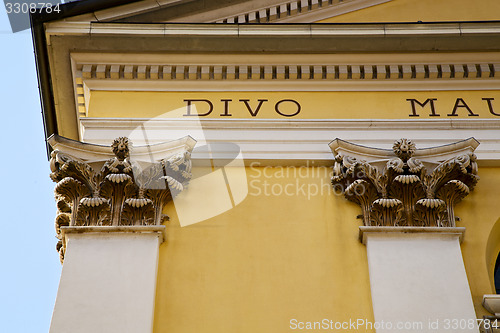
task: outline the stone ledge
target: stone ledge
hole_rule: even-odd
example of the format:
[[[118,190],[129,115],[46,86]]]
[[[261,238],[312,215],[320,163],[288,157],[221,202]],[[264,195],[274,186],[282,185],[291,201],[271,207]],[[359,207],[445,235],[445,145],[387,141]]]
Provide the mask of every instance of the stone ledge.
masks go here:
[[[66,234],[94,234],[117,233],[129,233],[152,234],[157,233],[160,237],[160,245],[166,238],[166,228],[163,224],[159,226],[70,226],[64,226],[60,228],[62,236],[63,244],[66,244]]]
[[[375,226],[359,226],[359,238],[360,242],[366,245],[366,238],[367,234],[409,234],[418,233],[423,234],[446,235],[458,235],[460,243],[462,242],[464,237],[465,231],[465,227],[393,227],[385,226],[381,227]]]
[[[496,316],[494,317],[500,317],[500,295],[496,294],[484,294],[483,297],[482,304],[485,309]]]

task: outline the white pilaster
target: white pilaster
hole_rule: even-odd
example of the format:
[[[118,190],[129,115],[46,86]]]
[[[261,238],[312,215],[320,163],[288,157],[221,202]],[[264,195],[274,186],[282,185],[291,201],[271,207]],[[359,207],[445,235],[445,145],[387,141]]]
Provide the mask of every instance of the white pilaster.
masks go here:
[[[465,228],[401,227],[360,227],[360,238],[367,247],[371,291],[375,322],[379,325],[386,324],[378,329],[376,333],[387,332],[442,332],[446,331],[461,332],[478,332],[475,313],[460,248],[460,242],[463,236]]]
[[[62,230],[66,247],[65,257],[56,301],[49,333],[123,333],[152,332],[157,275],[159,245],[163,240],[164,226],[138,227],[63,227]]]

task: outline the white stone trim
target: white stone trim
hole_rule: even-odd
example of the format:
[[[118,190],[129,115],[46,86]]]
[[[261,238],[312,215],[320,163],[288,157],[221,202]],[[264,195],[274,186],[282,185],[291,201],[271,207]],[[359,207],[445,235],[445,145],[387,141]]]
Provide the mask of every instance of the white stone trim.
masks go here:
[[[165,227],[161,226],[147,229],[131,227],[118,229],[107,228],[104,232],[100,232],[102,227],[98,227],[94,230],[63,227],[67,244],[66,253],[50,329],[50,333],[86,333],[90,332],[101,333],[123,333],[152,332],[156,291],[159,250]]]
[[[120,233],[143,234],[153,234],[158,235],[159,239],[159,244],[163,243],[166,239],[166,227],[162,225],[159,226],[153,225],[149,226],[85,226],[61,227],[61,234],[63,239],[63,243],[67,246],[68,238],[65,236],[72,234],[92,234],[90,233],[99,234],[111,234]]]
[[[331,54],[310,54],[306,53],[296,54],[253,54],[250,59],[247,54],[225,54],[224,65],[238,65],[245,64],[249,65],[300,64],[324,65],[330,63],[349,65],[362,65],[370,63],[379,65],[396,64],[417,64],[448,63],[452,64],[459,63],[496,63],[500,57],[500,52],[483,52],[471,53],[467,52],[451,53],[391,53],[378,54],[355,53]],[[102,53],[72,52],[71,57],[77,64],[97,64],[101,63],[108,64],[158,65],[173,64],[192,64],[200,65],[204,64],[213,65],[220,64],[220,54],[191,53],[185,54],[125,53],[127,54]]]
[[[87,35],[114,35],[183,36],[213,36],[236,37],[251,36],[256,37],[287,36],[296,37],[300,36],[307,37],[341,37],[368,36],[390,37],[419,36],[425,35],[438,37],[468,35],[497,35],[500,31],[500,23],[494,22],[488,22],[471,24],[463,23],[446,23],[429,25],[423,24],[413,24],[378,23],[367,25],[325,25],[303,24],[298,25],[288,24],[273,25],[259,24],[238,25],[234,24],[221,25],[215,24],[172,24],[168,23],[132,24],[57,21],[46,24],[46,33],[50,44],[50,36],[74,34]]]
[[[223,64],[215,57],[186,55],[186,60],[178,56],[131,55],[119,56],[107,54],[96,55],[74,53],[72,57],[72,71],[77,113],[79,117],[87,115],[89,97],[92,90],[149,91],[246,91],[405,91],[452,90],[493,90],[500,89],[500,64],[489,55],[475,58],[467,54],[456,55],[444,62],[430,55],[427,63],[400,55],[391,55],[389,61],[375,56],[371,57],[353,55],[352,59],[333,55],[329,57],[310,55],[303,55],[299,57],[288,57],[270,56],[265,58],[257,57],[254,63],[243,63],[238,55],[229,55],[229,63]],[[204,63],[200,63],[198,59],[206,59]]]
[[[374,318],[376,322],[389,322],[396,326],[398,322],[409,323],[422,323],[420,327],[414,327],[407,332],[442,332],[446,331],[445,321],[454,319],[476,324],[476,316],[459,243],[459,237],[463,234],[463,230],[437,230],[442,228],[425,228],[419,231],[405,228],[381,230],[377,227],[369,227],[364,230],[364,235],[366,243]],[[478,327],[467,327],[453,331],[479,333]],[[394,332],[395,326],[388,330],[387,326],[377,329],[377,333]],[[438,322],[437,326],[431,327],[430,323]],[[369,232],[370,228],[375,228],[376,232]],[[395,331],[406,331],[401,328]]]
[[[86,89],[87,94],[93,90],[124,91],[218,91],[224,92],[231,91],[458,91],[469,90],[474,91],[485,90],[483,91],[500,90],[500,79],[494,78],[486,79],[446,80],[381,80],[285,80],[213,80],[209,82],[205,80],[134,80],[91,79],[83,80],[84,84],[78,85],[81,90]],[[85,98],[85,94],[80,92],[79,97]]]
[[[500,317],[500,295],[496,294],[487,294],[482,296],[484,297],[483,298],[482,303],[483,307],[491,313],[495,315],[495,317]]]
[[[266,164],[274,160],[277,163],[287,163],[293,161],[297,163],[304,163],[308,160],[323,161],[331,164],[333,156],[328,145],[336,136],[357,144],[386,149],[391,149],[395,137],[399,138],[404,137],[412,139],[420,148],[434,147],[452,143],[473,137],[481,143],[475,152],[480,166],[493,165],[500,166],[500,142],[498,135],[500,128],[500,119],[424,119],[420,120],[396,119],[391,120],[377,119],[240,119],[183,119],[97,118],[81,118],[80,123],[83,141],[98,144],[109,144],[109,137],[128,136],[137,145],[146,144],[142,130],[147,132],[147,139],[149,143],[161,142],[192,133],[200,133],[200,126],[204,137],[197,137],[193,134],[199,145],[203,145],[208,141],[213,143],[222,142],[233,142],[241,147],[245,160],[256,161]]]
[[[360,242],[366,245],[367,238],[370,234],[374,233],[375,234],[379,233],[384,234],[403,234],[428,233],[448,235],[457,235],[461,244],[464,238],[466,228],[462,227],[413,227],[409,226],[401,227],[391,227],[385,226],[381,227],[371,226],[359,226],[359,238]]]
[[[52,135],[47,140],[53,149],[62,151],[67,154],[75,156],[82,160],[92,162],[109,160],[115,156],[110,148],[109,136],[103,145],[90,144],[72,140],[56,135]],[[173,139],[166,142],[156,142],[152,146],[148,142],[144,142],[133,147],[134,156],[137,161],[154,161],[163,159],[170,156],[192,150],[197,143],[191,136],[186,136],[179,139]]]
[[[427,163],[433,163],[438,164],[442,162],[455,157],[459,154],[465,154],[474,153],[475,149],[479,146],[479,142],[472,137],[465,140],[460,141],[444,145],[432,147],[425,149],[417,149],[415,153],[412,156],[421,160]],[[358,145],[347,141],[336,138],[328,145],[334,155],[340,154],[346,156],[350,156],[358,159],[367,161],[369,163],[373,162],[375,163],[388,160],[394,158],[394,153],[392,149],[381,149]]]

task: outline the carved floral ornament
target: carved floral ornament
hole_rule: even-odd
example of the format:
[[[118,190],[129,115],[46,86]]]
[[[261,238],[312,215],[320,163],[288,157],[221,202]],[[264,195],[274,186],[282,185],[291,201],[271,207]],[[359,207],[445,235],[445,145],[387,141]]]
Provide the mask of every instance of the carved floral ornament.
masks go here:
[[[330,144],[331,148],[337,152],[333,169],[332,186],[344,189],[344,194],[347,199],[361,206],[362,212],[361,217],[365,226],[413,226],[436,227],[455,227],[455,221],[454,206],[472,191],[478,181],[476,157],[473,152],[478,143],[473,138],[447,146],[417,150],[412,140],[402,139],[395,141],[392,154],[376,149],[358,146],[338,139]],[[361,151],[358,157],[349,156],[348,152]],[[368,162],[360,158],[363,154],[370,157],[373,162]],[[414,156],[418,154],[422,156],[422,160]]]
[[[190,149],[177,149],[175,153],[155,162],[143,163],[134,162],[130,158],[131,144],[127,137],[120,137],[113,141],[112,146],[107,148],[113,153],[114,157],[108,159],[103,163],[86,161],[58,149],[56,143],[56,149],[52,151],[50,162],[51,173],[50,178],[57,183],[55,187],[55,196],[58,208],[55,225],[58,242],[56,248],[63,261],[65,248],[61,231],[62,226],[131,226],[160,225],[164,219],[169,219],[162,212],[164,205],[185,188],[191,177],[191,170]],[[58,136],[54,141],[62,142],[62,147],[72,141]],[[73,142],[73,145],[77,144],[88,147],[97,146]],[[101,150],[106,147],[100,146]]]

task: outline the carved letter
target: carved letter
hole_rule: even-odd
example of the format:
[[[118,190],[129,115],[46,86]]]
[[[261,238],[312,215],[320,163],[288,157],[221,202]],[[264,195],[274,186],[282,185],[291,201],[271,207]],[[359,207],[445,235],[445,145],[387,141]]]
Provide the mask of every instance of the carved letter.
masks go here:
[[[277,102],[275,106],[275,111],[279,114],[286,117],[292,117],[298,114],[301,110],[301,106],[297,101],[290,99],[285,99]],[[297,110],[295,113],[291,114],[285,114],[279,111],[279,105],[284,102],[291,102],[295,104],[297,108]]]
[[[238,101],[243,102],[244,102],[246,106],[252,117],[253,117],[257,116],[258,112],[259,112],[261,107],[263,103],[269,101],[266,99],[258,99],[259,103],[255,111],[252,110],[248,102],[249,102],[249,99],[241,99]]]
[[[416,111],[416,104],[423,108],[428,103],[430,103],[431,112],[428,116],[440,116],[440,115],[436,113],[434,104],[435,103],[433,102],[438,100],[435,98],[429,98],[431,99],[427,99],[422,103],[421,103],[416,99],[407,99],[405,100],[410,101],[412,109],[412,114],[408,115],[411,117],[419,117],[419,116]]]
[[[230,99],[221,99],[221,102],[224,102],[224,113],[220,114],[220,116],[232,116],[229,112],[229,102],[233,101]]]
[[[495,113],[493,109],[493,107],[491,101],[495,99],[493,98],[483,98],[481,99],[487,101],[488,106],[490,113],[496,116],[500,116],[500,114]]]
[[[474,114],[472,111],[462,98],[457,98],[454,108],[451,114],[448,114],[448,116],[458,116],[457,111],[459,107],[461,107],[466,108],[469,113],[469,116],[479,116],[478,114]]]
[[[213,105],[209,100],[203,99],[187,99],[183,101],[186,102],[187,102],[187,114],[182,115],[185,116],[206,116],[210,114],[213,110]],[[209,109],[206,113],[202,114],[191,114],[191,108],[192,102],[205,102],[209,105]]]

